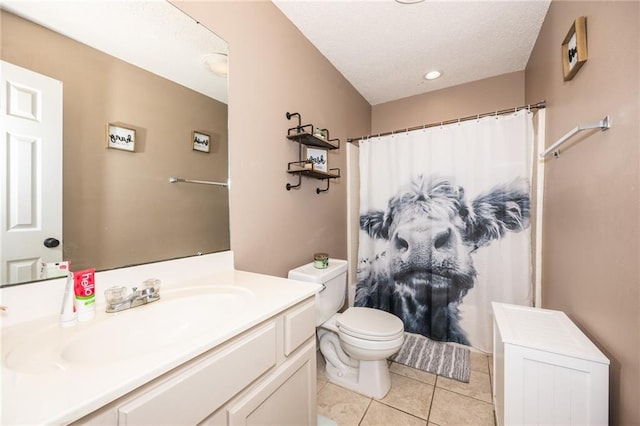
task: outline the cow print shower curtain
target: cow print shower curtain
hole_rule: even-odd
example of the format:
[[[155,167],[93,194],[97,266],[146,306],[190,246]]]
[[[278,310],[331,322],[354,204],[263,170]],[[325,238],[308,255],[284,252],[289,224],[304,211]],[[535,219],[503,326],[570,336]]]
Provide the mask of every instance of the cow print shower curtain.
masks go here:
[[[490,353],[492,346],[492,326],[491,301],[530,305],[532,300],[531,278],[530,195],[533,137],[532,113],[525,109],[516,113],[360,140],[360,225],[357,284],[354,304],[388,311],[402,318],[407,332],[421,334],[434,340],[462,343]]]

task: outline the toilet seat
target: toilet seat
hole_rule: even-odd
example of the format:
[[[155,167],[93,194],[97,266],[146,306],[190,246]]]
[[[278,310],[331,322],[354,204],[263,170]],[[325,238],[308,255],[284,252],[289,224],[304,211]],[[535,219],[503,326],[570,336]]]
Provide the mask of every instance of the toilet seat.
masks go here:
[[[372,340],[353,336],[343,333],[339,333],[339,337],[341,344],[350,346],[361,350],[365,350],[374,352],[379,351],[387,351],[393,349],[392,353],[396,352],[402,345],[404,341],[404,333],[401,333],[392,339],[380,340]]]
[[[404,326],[401,320],[394,315],[384,311],[376,309],[360,307],[352,307],[348,309],[337,319],[336,324],[340,335],[346,339],[350,338],[355,339],[384,343],[383,345],[377,345],[373,344],[372,346],[382,346],[386,347],[391,342],[396,342],[404,336]]]

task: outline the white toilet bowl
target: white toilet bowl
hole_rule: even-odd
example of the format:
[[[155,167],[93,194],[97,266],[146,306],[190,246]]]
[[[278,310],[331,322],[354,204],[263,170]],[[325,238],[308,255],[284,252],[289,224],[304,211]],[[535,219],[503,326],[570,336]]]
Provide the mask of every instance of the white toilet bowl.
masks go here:
[[[289,271],[288,278],[308,282],[322,283],[322,290],[316,294],[316,321],[317,333],[320,350],[326,361],[326,373],[329,380],[346,388],[370,397],[381,398],[387,394],[390,388],[390,377],[386,358],[392,355],[400,349],[404,340],[404,329],[402,321],[397,317],[384,311],[368,308],[352,307],[341,313],[336,313],[343,307],[347,288],[347,261],[330,258],[326,268],[318,269],[312,262]]]
[[[330,381],[367,396],[379,399],[385,396],[390,388],[390,376],[386,359],[400,349],[404,340],[404,331],[402,321],[395,316],[383,311],[367,308],[349,308],[343,313],[334,315],[317,330],[320,343],[320,349],[326,361],[326,373]]]

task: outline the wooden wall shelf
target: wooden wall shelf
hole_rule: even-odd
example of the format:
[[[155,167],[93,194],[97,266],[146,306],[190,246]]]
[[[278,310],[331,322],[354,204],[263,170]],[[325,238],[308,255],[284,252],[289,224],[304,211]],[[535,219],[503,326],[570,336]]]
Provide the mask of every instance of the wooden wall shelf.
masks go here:
[[[340,168],[330,168],[328,172],[316,168],[315,164],[309,162],[303,155],[302,145],[331,150],[339,149],[340,145],[340,139],[330,139],[328,129],[323,129],[324,138],[315,135],[316,130],[312,124],[301,125],[301,117],[299,113],[291,113],[287,112],[286,116],[288,120],[297,115],[298,119],[298,126],[288,129],[287,139],[300,144],[299,155],[298,161],[288,162],[287,173],[298,176],[298,182],[295,186],[289,183],[285,184],[287,190],[300,187],[302,176],[327,181],[327,185],[325,189],[316,188],[316,193],[319,194],[329,190],[329,183],[331,179],[335,179],[340,177]]]

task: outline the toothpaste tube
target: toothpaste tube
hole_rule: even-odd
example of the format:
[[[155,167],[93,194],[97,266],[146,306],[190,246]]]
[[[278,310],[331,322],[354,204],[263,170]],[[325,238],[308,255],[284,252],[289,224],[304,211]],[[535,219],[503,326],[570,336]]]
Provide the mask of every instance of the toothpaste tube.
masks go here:
[[[87,321],[93,319],[95,315],[95,268],[73,272],[74,283],[75,305],[79,321]]]

